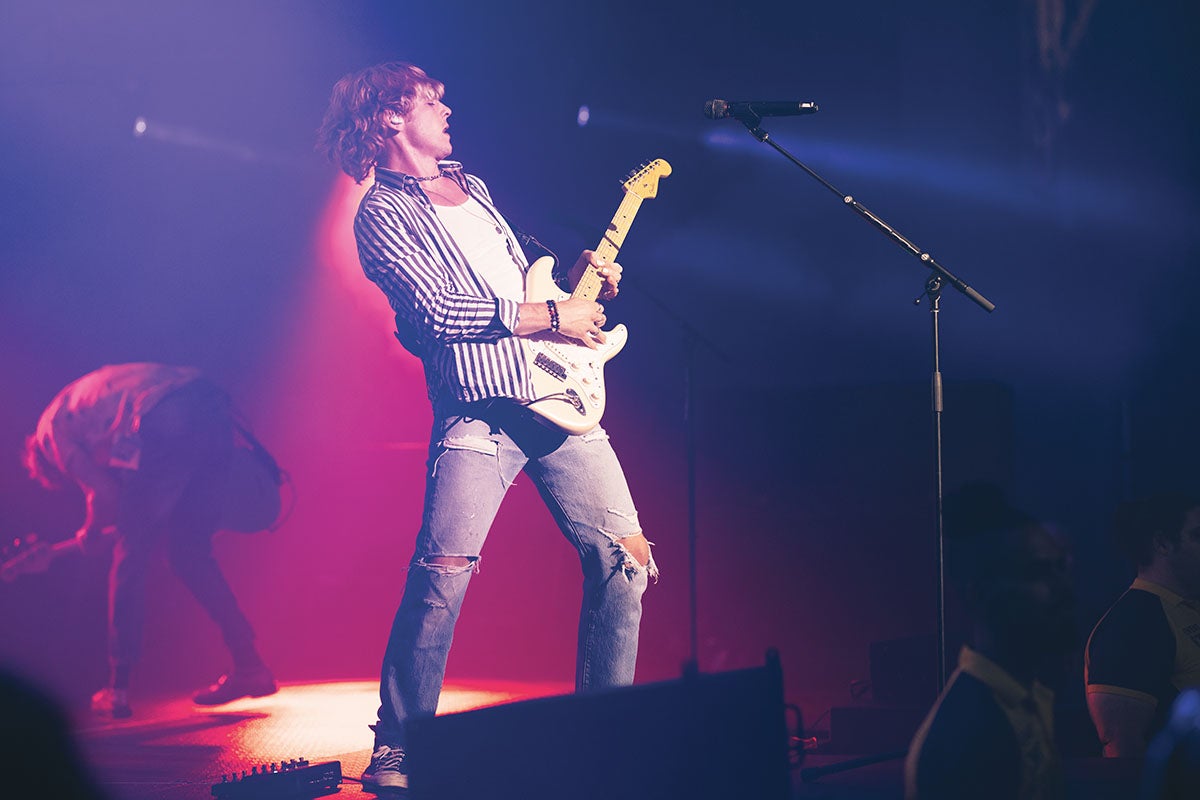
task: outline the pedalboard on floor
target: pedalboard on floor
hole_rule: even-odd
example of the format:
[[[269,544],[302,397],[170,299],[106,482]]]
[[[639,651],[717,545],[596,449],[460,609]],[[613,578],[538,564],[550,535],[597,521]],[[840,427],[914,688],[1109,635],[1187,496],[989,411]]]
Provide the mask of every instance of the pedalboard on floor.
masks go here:
[[[222,776],[220,782],[213,784],[210,792],[218,800],[247,800],[295,798],[312,798],[338,791],[342,780],[341,764],[338,760],[313,764],[302,758],[278,763],[256,765],[250,770]]]

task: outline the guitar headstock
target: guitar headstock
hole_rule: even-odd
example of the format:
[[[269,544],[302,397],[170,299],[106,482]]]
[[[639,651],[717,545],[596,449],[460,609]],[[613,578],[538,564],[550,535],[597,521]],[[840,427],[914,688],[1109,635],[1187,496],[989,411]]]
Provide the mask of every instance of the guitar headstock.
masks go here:
[[[623,183],[623,189],[642,199],[649,199],[656,197],[659,179],[671,175],[672,167],[663,159],[655,159],[634,170]]]

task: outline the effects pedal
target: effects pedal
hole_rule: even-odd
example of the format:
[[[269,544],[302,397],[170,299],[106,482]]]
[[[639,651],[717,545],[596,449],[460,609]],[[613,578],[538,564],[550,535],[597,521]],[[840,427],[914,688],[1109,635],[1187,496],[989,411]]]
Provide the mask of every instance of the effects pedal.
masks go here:
[[[278,763],[256,765],[251,770],[222,776],[220,782],[213,784],[211,794],[219,800],[258,800],[262,798],[310,798],[338,791],[342,780],[341,766],[339,760],[313,764],[302,758]]]

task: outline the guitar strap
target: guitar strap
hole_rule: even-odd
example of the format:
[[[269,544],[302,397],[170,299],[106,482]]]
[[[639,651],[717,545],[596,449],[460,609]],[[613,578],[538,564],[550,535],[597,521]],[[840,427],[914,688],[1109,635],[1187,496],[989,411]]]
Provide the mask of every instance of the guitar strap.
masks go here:
[[[291,513],[291,503],[285,513],[281,513],[281,492],[284,482],[291,486],[290,476],[279,465],[273,456],[249,429],[248,425],[234,415],[233,426],[244,444],[236,449],[226,496],[227,509],[223,527],[244,532],[259,530],[273,531],[279,528]],[[255,466],[247,468],[246,456],[237,456],[238,452],[248,454]],[[291,493],[293,504],[295,498],[293,489]]]
[[[508,220],[510,227],[522,245],[526,247],[533,246],[551,258],[554,263],[551,275],[555,283],[566,292],[567,273],[557,255],[534,236]]]
[[[270,475],[272,481],[276,486],[281,486],[285,478],[285,473],[274,458],[241,420],[234,418],[233,423],[237,431]]]

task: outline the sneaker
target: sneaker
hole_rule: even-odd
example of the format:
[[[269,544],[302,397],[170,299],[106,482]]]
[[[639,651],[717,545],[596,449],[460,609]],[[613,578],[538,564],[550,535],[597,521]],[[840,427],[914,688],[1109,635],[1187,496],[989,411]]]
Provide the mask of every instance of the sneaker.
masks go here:
[[[380,745],[374,751],[369,765],[362,775],[361,780],[364,785],[373,785],[377,787],[391,789],[408,789],[408,775],[404,764],[405,752],[402,748]]]
[[[274,694],[278,691],[278,687],[270,671],[264,667],[250,672],[235,672],[221,676],[214,684],[194,695],[193,700],[198,705],[217,705],[224,704],[243,697],[260,697]]]
[[[91,696],[91,710],[99,716],[115,719],[124,719],[132,717],[132,711],[128,701],[128,692],[124,689],[115,689],[110,687],[99,690]]]

